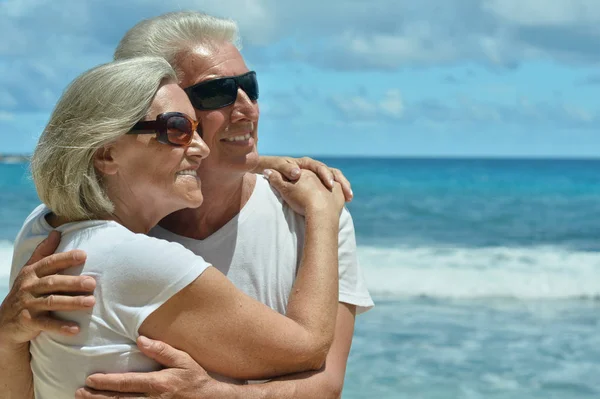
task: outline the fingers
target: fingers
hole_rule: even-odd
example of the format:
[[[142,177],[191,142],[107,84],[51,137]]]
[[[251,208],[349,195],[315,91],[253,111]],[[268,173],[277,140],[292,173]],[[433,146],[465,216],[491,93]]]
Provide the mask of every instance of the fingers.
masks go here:
[[[316,174],[320,179],[325,187],[332,190],[334,183],[334,178],[333,174],[329,169],[326,164],[308,157],[304,157],[298,160],[298,165],[303,169],[309,170]]]
[[[76,276],[54,275],[39,278],[31,288],[31,293],[37,296],[52,293],[89,293],[93,292],[96,286],[96,282],[94,278],[87,276]]]
[[[60,233],[55,230],[50,232],[47,238],[42,241],[36,248],[33,252],[29,260],[25,265],[26,266],[37,262],[43,258],[53,254],[56,250],[60,242]]]
[[[75,395],[75,399],[113,399],[126,398],[143,399],[148,397],[143,394],[135,393],[118,393],[114,392],[98,391],[93,389],[87,388],[81,388],[76,391]]]
[[[331,171],[334,177],[335,181],[341,184],[344,194],[346,201],[346,202],[350,202],[353,198],[353,192],[351,188],[351,184],[350,183],[339,169],[332,168]]]
[[[157,373],[132,373],[114,374],[94,374],[89,376],[86,380],[86,386],[92,390],[99,391],[110,391],[124,393],[148,393],[153,392],[153,379],[156,379],[155,374]]]
[[[28,300],[27,306],[38,311],[66,311],[85,310],[95,306],[95,298],[92,296],[76,296],[54,295],[49,295],[47,296],[38,297]]]
[[[300,169],[296,164],[288,162],[283,162],[278,168],[277,166],[277,171],[281,173],[281,175],[290,180],[290,181],[294,181],[299,179],[301,175],[301,171]]]
[[[174,368],[184,368],[197,367],[196,362],[185,352],[178,350],[163,342],[150,339],[141,335],[137,341],[138,346],[143,353],[164,366]]]
[[[78,325],[73,322],[65,321],[54,319],[48,316],[38,316],[33,318],[28,310],[23,310],[19,315],[21,324],[35,331],[55,332],[56,333],[67,336],[71,336],[79,333],[80,330]]]
[[[263,173],[267,178],[272,186],[280,192],[284,187],[284,181],[282,175],[277,171],[269,169],[265,169]]]
[[[86,256],[85,252],[80,250],[73,250],[67,252],[50,255],[30,265],[30,267],[34,268],[38,277],[50,275],[71,267],[79,266],[85,262]]]
[[[319,164],[314,171],[319,177],[324,185],[329,189],[332,189],[334,186],[334,176],[330,169],[324,164]]]

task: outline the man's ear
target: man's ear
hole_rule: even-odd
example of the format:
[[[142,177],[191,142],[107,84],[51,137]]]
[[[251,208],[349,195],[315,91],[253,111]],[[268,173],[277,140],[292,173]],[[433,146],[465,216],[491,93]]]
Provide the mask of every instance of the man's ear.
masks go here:
[[[94,155],[94,165],[96,169],[105,175],[113,175],[117,173],[118,169],[118,165],[114,157],[114,146],[107,145],[97,150]]]

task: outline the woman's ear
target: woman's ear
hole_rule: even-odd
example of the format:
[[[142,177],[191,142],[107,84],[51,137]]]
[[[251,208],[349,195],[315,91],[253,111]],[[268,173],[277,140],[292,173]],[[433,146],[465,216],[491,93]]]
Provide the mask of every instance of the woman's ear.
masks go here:
[[[118,169],[118,165],[113,155],[114,150],[114,146],[107,145],[97,150],[94,155],[94,165],[96,169],[100,172],[105,175],[113,175],[117,173]]]

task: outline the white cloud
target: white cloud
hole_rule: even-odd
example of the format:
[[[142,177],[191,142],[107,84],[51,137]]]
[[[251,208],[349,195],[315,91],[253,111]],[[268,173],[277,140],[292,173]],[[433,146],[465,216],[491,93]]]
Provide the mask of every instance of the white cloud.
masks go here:
[[[305,0],[301,6],[278,7],[274,18],[281,20],[277,32],[282,36],[294,34],[300,38],[322,39],[319,45],[295,51],[295,59],[301,59],[308,63],[339,69],[395,69],[405,66],[426,66],[472,61],[498,67],[513,67],[523,61],[534,59],[550,59],[563,63],[599,63],[598,42],[600,38],[600,0],[447,0],[443,1],[431,0],[393,0],[355,1],[333,0],[325,4],[321,1]],[[275,54],[274,59],[282,54]]]
[[[451,126],[458,127],[505,126],[512,125],[530,128],[534,127],[594,129],[600,128],[600,110],[593,111],[577,105],[559,102],[550,103],[546,102],[532,102],[525,98],[521,98],[513,105],[502,105],[481,101],[477,101],[467,97],[458,98],[450,104],[434,99],[429,99],[407,103],[403,103],[398,90],[390,90],[384,94],[384,99],[379,102],[370,101],[364,97],[354,96],[340,96],[331,98],[329,104],[338,116],[341,122],[368,122],[377,121],[395,124],[399,122],[406,124],[418,124],[424,126]]]
[[[14,118],[14,114],[4,111],[0,111],[0,121],[12,121]]]
[[[484,8],[507,20],[521,25],[530,26],[562,26],[596,24],[600,19],[600,3],[596,0],[490,0],[484,4]]]
[[[404,110],[404,105],[401,96],[400,90],[396,89],[392,89],[387,92],[385,96],[380,105],[382,111],[388,115],[393,118],[402,118]]]
[[[26,109],[48,111],[58,95],[69,81],[82,71],[96,64],[109,61],[115,46],[125,31],[142,19],[178,9],[193,9],[235,19],[239,22],[247,58],[261,70],[287,60],[309,64],[316,67],[343,70],[395,70],[407,66],[438,66],[467,62],[484,64],[496,68],[513,67],[526,60],[543,59],[566,63],[585,63],[591,65],[600,63],[600,0],[353,0],[306,0],[299,2],[287,0],[180,0],[173,2],[154,0],[132,0],[126,3],[119,0],[92,2],[60,0],[5,0],[0,3],[0,60],[0,92],[6,93],[0,101],[0,110]],[[398,117],[404,113],[402,102],[389,101],[387,117]],[[374,113],[356,97],[357,106],[366,115]]]
[[[18,103],[16,99],[9,93],[5,91],[0,91],[0,113],[2,109],[7,109],[14,108]]]
[[[374,101],[360,95],[348,96],[335,96],[331,97],[329,103],[340,116],[343,120],[364,121],[375,121],[379,119],[385,120],[394,119],[401,119],[404,114],[404,106],[399,89],[390,89],[384,95],[382,100],[378,101]]]
[[[523,60],[535,58],[553,59],[562,62],[599,62],[598,44],[600,37],[600,0],[423,0],[419,1],[409,0],[306,0],[299,2],[288,0],[180,0],[173,2],[154,0],[131,0],[125,8],[121,1],[107,0],[100,2],[76,2],[64,0],[11,0],[0,3],[0,37],[11,38],[0,43],[0,54],[56,54],[97,52],[101,49],[111,51],[123,33],[141,19],[169,11],[193,9],[235,19],[239,22],[244,42],[251,51],[288,39],[286,48],[279,52],[273,51],[268,63],[288,55],[312,64],[344,69],[378,68],[391,69],[407,65],[436,65],[468,60],[495,65],[511,66]]]

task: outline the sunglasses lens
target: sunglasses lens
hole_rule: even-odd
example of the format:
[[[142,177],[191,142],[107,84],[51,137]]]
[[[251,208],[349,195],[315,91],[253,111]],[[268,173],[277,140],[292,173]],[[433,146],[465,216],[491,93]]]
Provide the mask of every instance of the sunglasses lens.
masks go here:
[[[243,91],[246,93],[250,100],[255,101],[258,99],[259,95],[258,83],[257,80],[256,75],[253,71],[242,76],[238,77],[238,82]]]
[[[195,108],[207,110],[218,109],[233,103],[235,101],[237,94],[237,86],[234,80],[230,78],[226,78],[224,79],[217,79],[198,86],[194,88],[188,93],[191,101]]]
[[[193,137],[193,127],[191,122],[186,118],[182,116],[172,116],[166,121],[167,135],[168,139],[172,144],[181,145],[188,145],[191,141]]]

